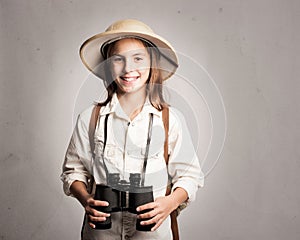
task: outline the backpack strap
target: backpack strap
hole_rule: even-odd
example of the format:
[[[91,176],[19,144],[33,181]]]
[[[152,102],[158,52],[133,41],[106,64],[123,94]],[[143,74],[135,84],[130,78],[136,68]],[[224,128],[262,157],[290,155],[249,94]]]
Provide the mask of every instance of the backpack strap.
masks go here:
[[[168,147],[168,143],[169,125],[169,109],[168,107],[164,107],[162,111],[162,118],[165,131],[164,153],[164,158],[167,166],[169,161]],[[177,210],[175,210],[170,214],[171,220],[171,226],[173,238],[173,240],[179,240],[179,231],[177,219]],[[169,181],[168,184],[166,192],[166,195],[169,195],[171,192],[172,184],[171,186],[171,181]]]
[[[167,166],[168,164],[169,159],[168,148],[168,140],[169,124],[169,109],[168,107],[164,107],[162,111],[162,117],[165,133],[164,150],[164,156],[166,164]]]
[[[90,119],[88,132],[89,136],[89,140],[91,148],[91,152],[94,159],[94,152],[95,148],[94,137],[95,131],[97,124],[99,114],[101,107],[100,105],[95,105],[92,112]],[[92,176],[89,182],[88,192],[91,193],[93,192],[95,186],[94,185],[94,179]]]
[[[95,105],[92,111],[90,119],[88,131],[90,145],[91,147],[91,151],[94,159],[94,148],[95,150],[94,136],[98,118],[101,106],[97,105]],[[87,189],[88,193],[92,193],[95,187],[95,182],[93,176],[90,177]],[[83,239],[83,232],[86,220],[87,220],[86,213],[84,214],[84,218],[81,230],[81,239]]]
[[[89,139],[91,147],[91,151],[93,155],[94,152],[95,145],[94,142],[94,136],[98,118],[101,107],[102,106],[96,105],[95,105],[92,112],[89,125]]]

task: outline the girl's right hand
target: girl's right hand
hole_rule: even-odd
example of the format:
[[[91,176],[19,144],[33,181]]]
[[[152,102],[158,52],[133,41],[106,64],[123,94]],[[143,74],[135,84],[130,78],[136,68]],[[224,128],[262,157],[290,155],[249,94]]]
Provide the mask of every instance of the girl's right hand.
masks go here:
[[[108,217],[111,215],[106,213],[98,211],[93,207],[98,206],[108,206],[109,204],[108,202],[104,201],[95,200],[91,195],[86,201],[85,207],[85,211],[88,217],[88,225],[89,223],[90,227],[95,228],[95,225],[91,222],[102,222],[106,220],[106,217]]]

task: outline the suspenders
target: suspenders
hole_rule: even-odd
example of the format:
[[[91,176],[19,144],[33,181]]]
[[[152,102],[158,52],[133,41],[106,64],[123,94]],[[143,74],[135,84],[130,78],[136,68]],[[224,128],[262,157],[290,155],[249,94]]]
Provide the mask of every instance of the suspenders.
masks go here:
[[[91,148],[92,153],[94,153],[94,147],[95,149],[94,140],[94,135],[101,106],[97,105],[93,109],[92,113],[89,126],[89,137]],[[169,159],[168,150],[168,143],[169,121],[169,109],[170,108],[166,107],[162,109],[162,118],[165,131],[164,152],[164,156],[166,164],[167,166],[168,164]],[[171,222],[171,226],[173,238],[173,240],[179,240],[179,230],[177,220],[177,211],[175,210],[170,214]],[[149,123],[146,152],[145,157],[143,169],[145,170],[147,162],[147,158],[148,154],[150,141],[151,137],[151,133],[152,127],[150,127],[150,125],[152,126],[153,116],[151,116]],[[167,187],[166,194],[168,196],[171,192],[171,184],[170,181]],[[104,135],[106,140],[107,133],[107,129],[105,129]],[[105,124],[107,124],[107,121],[108,115],[106,115]]]

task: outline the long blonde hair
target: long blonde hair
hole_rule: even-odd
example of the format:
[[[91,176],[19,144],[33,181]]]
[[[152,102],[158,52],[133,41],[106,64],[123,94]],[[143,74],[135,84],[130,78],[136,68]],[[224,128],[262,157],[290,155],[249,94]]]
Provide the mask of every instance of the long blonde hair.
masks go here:
[[[149,76],[147,82],[147,86],[146,90],[148,94],[151,105],[160,111],[164,109],[163,108],[168,106],[164,99],[163,94],[163,81],[161,73],[161,69],[159,67],[159,60],[160,56],[158,48],[152,46],[148,43],[140,39],[136,38],[135,39],[141,42],[147,50],[149,54],[151,63]],[[114,80],[112,76],[111,69],[110,69],[108,61],[106,61],[105,72],[106,76],[104,80],[107,91],[107,96],[106,100],[97,105],[103,106],[110,102],[114,93],[117,91],[117,85]],[[114,49],[116,41],[110,43],[107,49],[105,58],[108,59],[112,56],[112,53]]]

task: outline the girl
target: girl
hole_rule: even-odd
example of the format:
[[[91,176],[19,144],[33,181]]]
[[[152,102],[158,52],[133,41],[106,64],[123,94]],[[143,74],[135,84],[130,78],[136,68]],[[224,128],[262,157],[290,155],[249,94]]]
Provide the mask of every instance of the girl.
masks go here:
[[[153,32],[149,27],[140,21],[129,19],[115,22],[103,33],[96,35],[84,42],[80,50],[80,54],[83,62],[89,70],[104,81],[107,91],[107,99],[102,103],[98,104],[100,112],[98,115],[95,105],[90,107],[79,115],[66,155],[63,167],[62,179],[65,193],[78,199],[85,210],[85,219],[82,230],[82,239],[110,240],[125,239],[172,239],[170,214],[181,206],[194,200],[197,189],[203,185],[203,176],[183,119],[178,113],[165,102],[162,91],[162,83],[174,73],[178,67],[176,53],[167,41]],[[142,178],[143,186],[152,186],[154,200],[136,207],[137,214],[127,211],[106,212],[99,209],[109,206],[110,202],[101,200],[103,196],[94,199],[95,186],[105,186],[109,185],[108,175],[116,172],[123,183],[128,183],[132,173],[138,173]],[[102,230],[95,229],[98,223],[103,223],[111,219],[110,229]],[[151,226],[151,231],[136,231],[136,224],[137,218],[141,226]],[[162,111],[169,110],[167,131],[164,124]],[[169,177],[171,181],[172,187],[170,194],[165,196]]]

